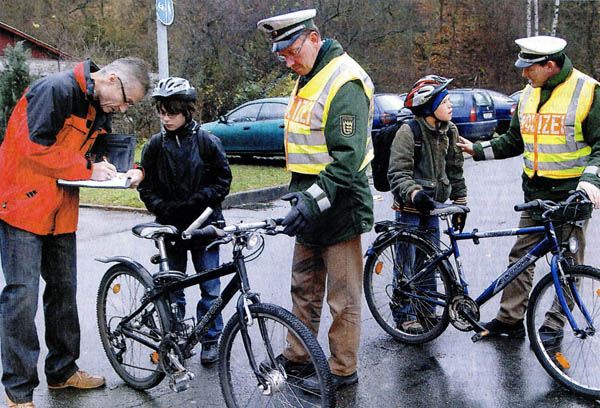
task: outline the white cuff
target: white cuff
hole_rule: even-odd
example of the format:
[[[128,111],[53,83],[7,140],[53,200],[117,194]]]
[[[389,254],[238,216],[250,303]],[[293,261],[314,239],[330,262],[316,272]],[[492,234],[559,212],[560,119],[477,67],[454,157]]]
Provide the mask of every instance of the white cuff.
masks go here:
[[[322,212],[330,208],[331,204],[326,194],[317,184],[313,184],[306,192],[316,200],[318,206],[320,211]]]

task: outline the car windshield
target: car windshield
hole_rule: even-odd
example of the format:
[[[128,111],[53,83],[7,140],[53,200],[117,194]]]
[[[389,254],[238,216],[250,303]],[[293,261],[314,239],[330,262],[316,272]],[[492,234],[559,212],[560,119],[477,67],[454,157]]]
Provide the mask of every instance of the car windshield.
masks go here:
[[[383,111],[387,112],[394,111],[398,111],[404,107],[404,102],[402,98],[398,95],[392,94],[383,94],[377,96],[378,103]]]

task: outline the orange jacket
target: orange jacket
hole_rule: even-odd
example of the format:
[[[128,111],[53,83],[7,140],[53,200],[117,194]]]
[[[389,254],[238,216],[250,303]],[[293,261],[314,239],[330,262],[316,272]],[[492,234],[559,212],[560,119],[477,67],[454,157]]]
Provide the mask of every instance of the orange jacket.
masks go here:
[[[12,226],[40,235],[70,233],[76,231],[78,219],[79,192],[77,187],[62,187],[57,185],[57,179],[76,180],[90,179],[92,172],[92,162],[86,157],[98,134],[110,128],[110,115],[105,114],[92,99],[94,87],[89,73],[99,69],[89,60],[79,64],[72,70],[51,75],[34,82],[25,92],[17,104],[9,120],[4,142],[0,148],[0,219]]]

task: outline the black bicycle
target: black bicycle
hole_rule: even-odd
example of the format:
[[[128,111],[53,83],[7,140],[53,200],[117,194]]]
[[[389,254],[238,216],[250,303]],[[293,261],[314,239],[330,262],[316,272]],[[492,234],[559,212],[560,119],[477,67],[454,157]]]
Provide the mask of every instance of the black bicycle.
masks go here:
[[[132,388],[143,390],[156,386],[167,376],[171,388],[176,392],[186,390],[194,376],[186,367],[186,360],[194,354],[194,349],[211,321],[215,319],[238,291],[236,311],[226,325],[220,338],[218,367],[222,393],[228,407],[335,407],[335,394],[327,360],[320,346],[307,327],[288,311],[276,305],[261,302],[258,294],[251,291],[245,264],[259,256],[264,248],[264,235],[274,235],[281,232],[277,227],[281,221],[271,219],[260,222],[235,224],[219,228],[213,224],[198,230],[213,210],[208,209],[182,234],[174,227],[155,223],[139,224],[132,229],[135,236],[153,240],[160,251],[150,260],[160,268],[157,273],[151,274],[139,263],[128,257],[104,257],[96,260],[106,263],[113,263],[101,280],[97,300],[97,320],[102,344],[109,360],[118,375]],[[184,240],[196,235],[212,240],[211,245],[233,243],[233,260],[191,276],[169,269],[165,248],[168,238],[180,235]],[[200,321],[196,323],[193,318],[179,320],[176,303],[170,301],[172,292],[197,285],[201,282],[231,274],[235,275]],[[286,346],[289,338],[294,338],[305,347],[310,361],[304,370],[286,370],[277,358]],[[315,393],[301,388],[301,380],[314,372],[319,382],[321,392]]]
[[[586,397],[600,398],[600,336],[596,336],[596,325],[600,320],[600,270],[590,266],[572,264],[569,254],[577,251],[577,242],[572,235],[564,244],[557,241],[554,222],[561,222],[567,233],[584,209],[592,204],[584,192],[576,191],[565,201],[560,203],[538,200],[515,206],[516,212],[531,209],[542,210],[543,225],[536,227],[480,232],[476,229],[469,233],[456,233],[450,220],[452,214],[469,212],[468,207],[455,205],[439,205],[430,213],[446,220],[448,228],[445,232],[450,237],[450,244],[434,243],[424,235],[424,231],[408,225],[392,221],[378,222],[375,228],[379,234],[368,250],[364,278],[364,290],[368,306],[378,324],[394,338],[404,343],[419,344],[436,339],[450,324],[462,331],[475,331],[472,341],[476,342],[490,333],[479,323],[481,306],[498,293],[528,267],[547,254],[552,254],[549,260],[550,272],[539,281],[532,291],[527,312],[527,332],[533,350],[539,362],[552,377],[571,390]],[[480,239],[538,233],[545,232],[544,236],[537,245],[503,272],[475,300],[470,297],[464,276],[457,240],[472,240],[477,245]],[[450,257],[454,257],[456,269],[450,262]]]

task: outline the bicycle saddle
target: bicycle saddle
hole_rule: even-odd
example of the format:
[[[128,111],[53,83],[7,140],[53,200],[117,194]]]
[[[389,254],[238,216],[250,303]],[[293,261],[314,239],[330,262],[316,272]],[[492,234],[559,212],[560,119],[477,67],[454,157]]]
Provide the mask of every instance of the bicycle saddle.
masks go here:
[[[168,234],[176,235],[180,234],[176,227],[169,225],[165,225],[154,222],[149,223],[145,223],[134,226],[132,229],[133,234],[138,237],[143,238],[150,239],[154,239],[156,236]]]
[[[430,211],[430,215],[437,216],[444,216],[448,215],[466,213],[470,212],[470,208],[464,205],[453,204],[449,204],[435,203],[435,208]]]

